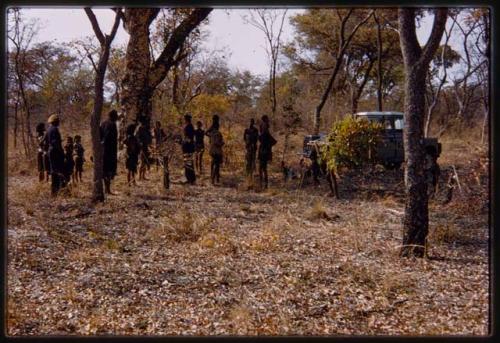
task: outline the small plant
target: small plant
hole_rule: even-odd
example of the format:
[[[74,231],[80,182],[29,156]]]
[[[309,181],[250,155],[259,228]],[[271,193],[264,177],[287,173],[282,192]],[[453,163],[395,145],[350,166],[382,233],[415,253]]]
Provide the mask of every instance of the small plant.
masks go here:
[[[329,217],[326,211],[326,209],[322,200],[320,199],[315,201],[312,207],[309,215],[309,219],[313,220],[316,219],[329,219]]]

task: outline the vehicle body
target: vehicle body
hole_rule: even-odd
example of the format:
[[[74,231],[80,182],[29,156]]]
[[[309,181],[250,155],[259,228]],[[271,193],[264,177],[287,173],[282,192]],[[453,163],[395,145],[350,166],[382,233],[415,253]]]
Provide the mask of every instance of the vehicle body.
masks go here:
[[[359,112],[355,114],[355,118],[364,118],[371,122],[377,122],[382,124],[384,128],[381,141],[376,151],[377,162],[389,169],[398,169],[404,161],[403,129],[404,125],[404,115],[402,112],[388,111],[373,111],[369,112]],[[318,135],[307,135],[304,139],[303,153],[306,157],[310,157],[310,154],[315,143],[326,143],[326,134],[320,134]],[[434,155],[437,160],[441,152],[441,145],[436,138],[424,138],[424,143],[427,154]]]

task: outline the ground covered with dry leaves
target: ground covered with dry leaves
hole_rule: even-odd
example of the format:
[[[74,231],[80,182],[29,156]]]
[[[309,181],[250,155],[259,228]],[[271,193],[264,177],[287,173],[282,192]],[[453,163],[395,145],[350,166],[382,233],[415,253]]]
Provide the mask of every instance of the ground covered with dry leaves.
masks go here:
[[[404,200],[402,171],[366,170],[341,174],[339,200],[328,197],[326,181],[320,188],[307,183],[299,190],[295,179],[284,187],[278,170],[273,173],[269,191],[245,191],[241,167],[225,167],[222,171],[223,185],[212,187],[205,174],[195,187],[182,185],[182,170],[173,167],[173,186],[168,192],[161,189],[160,173],[152,169],[149,180],[129,188],[122,168],[113,186],[118,195],[110,196],[105,203],[93,206],[89,203],[91,170],[87,163],[84,184],[64,193],[55,201],[49,197],[49,184],[38,184],[36,172],[22,168],[13,158],[9,158],[8,201],[8,335],[292,335],[388,335],[484,335],[489,332],[488,175],[483,153],[475,152],[455,142],[444,145],[441,163],[445,179],[453,163],[459,176],[460,186],[455,189],[451,201],[443,200],[444,185],[430,204],[430,233],[427,259],[399,259],[398,253],[401,242]]]

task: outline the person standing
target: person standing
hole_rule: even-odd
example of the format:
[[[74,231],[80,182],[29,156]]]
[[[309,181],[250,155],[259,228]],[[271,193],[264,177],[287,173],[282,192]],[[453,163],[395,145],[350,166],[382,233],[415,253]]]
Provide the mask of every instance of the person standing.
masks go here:
[[[59,116],[54,114],[48,118],[48,122],[50,125],[48,129],[47,134],[48,152],[50,168],[51,180],[51,192],[52,196],[56,196],[62,186],[64,186],[64,153],[62,145],[62,141],[60,133],[58,127],[60,123]]]
[[[157,171],[160,165],[160,160],[162,155],[161,152],[161,147],[164,142],[166,138],[166,135],[164,130],[162,129],[160,121],[156,121],[155,126],[153,130],[153,134],[155,142],[156,162]]]
[[[147,124],[147,120],[146,116],[141,116],[139,119],[139,124],[136,129],[135,135],[141,147],[141,151],[139,157],[140,157],[139,176],[139,180],[147,180],[146,175],[146,170],[149,170],[149,146],[152,140],[150,132]]]
[[[111,110],[108,114],[108,119],[103,122],[100,127],[101,141],[103,149],[103,172],[105,191],[108,194],[113,194],[111,191],[111,182],[117,173],[117,147],[118,133],[116,123],[118,119],[118,115],[116,110]]]
[[[38,145],[37,160],[39,176],[39,181],[41,182],[49,180],[50,168],[48,157],[48,145],[45,124],[40,122],[36,127]]]
[[[128,172],[127,177],[128,185],[136,184],[135,177],[136,172],[137,174],[137,168],[139,155],[141,150],[141,147],[139,142],[134,134],[136,128],[134,124],[130,124],[127,128],[126,133],[126,137],[123,143],[126,147],[126,168]]]
[[[194,167],[193,154],[195,150],[194,141],[195,131],[193,126],[191,122],[192,118],[191,115],[188,114],[184,116],[184,123],[182,145],[182,150],[184,161],[185,175],[188,184],[194,184],[196,180],[196,176]]]
[[[206,135],[209,136],[210,141],[209,152],[212,159],[211,164],[211,181],[213,185],[220,182],[220,166],[223,160],[223,153],[222,148],[224,144],[223,137],[219,130],[220,125],[219,122],[219,117],[216,115],[214,115],[212,125],[207,131]]]
[[[83,165],[85,161],[84,154],[85,149],[84,149],[82,144],[81,143],[81,136],[79,135],[75,135],[74,140],[74,152],[75,168],[74,177],[75,181],[83,182],[82,181]]]
[[[246,174],[249,187],[252,182],[253,184],[253,175],[256,169],[256,159],[257,145],[259,134],[258,129],[254,126],[256,121],[252,118],[250,121],[250,126],[245,129],[243,137],[244,139],[246,151]]]
[[[202,125],[203,126],[201,121],[197,121],[196,125],[197,127],[194,138],[195,138],[195,168],[198,172],[199,174],[203,174],[203,170],[202,163],[203,165],[204,144],[204,140],[205,132],[202,128]]]
[[[258,155],[259,161],[259,181],[261,189],[264,181],[264,188],[268,188],[268,171],[267,169],[268,163],[272,161],[272,148],[277,142],[271,134],[269,130],[270,125],[268,115],[263,115],[261,119],[259,139],[260,144],[259,145]]]
[[[69,135],[66,140],[66,143],[64,147],[64,173],[66,185],[67,184],[71,183],[70,182],[74,183],[75,182],[73,173],[74,169],[75,163],[73,158],[74,146],[73,138]]]

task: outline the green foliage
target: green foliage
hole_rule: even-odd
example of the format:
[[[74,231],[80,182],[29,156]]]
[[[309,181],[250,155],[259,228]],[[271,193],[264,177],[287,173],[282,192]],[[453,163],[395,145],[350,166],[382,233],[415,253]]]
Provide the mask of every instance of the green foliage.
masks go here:
[[[379,142],[383,128],[380,123],[370,122],[363,118],[356,118],[352,116],[346,116],[342,121],[335,122],[327,139],[328,144],[324,145],[321,151],[323,160],[324,158],[327,162],[328,167],[336,172],[339,167],[356,168],[360,167],[374,158],[374,152],[376,147]]]

